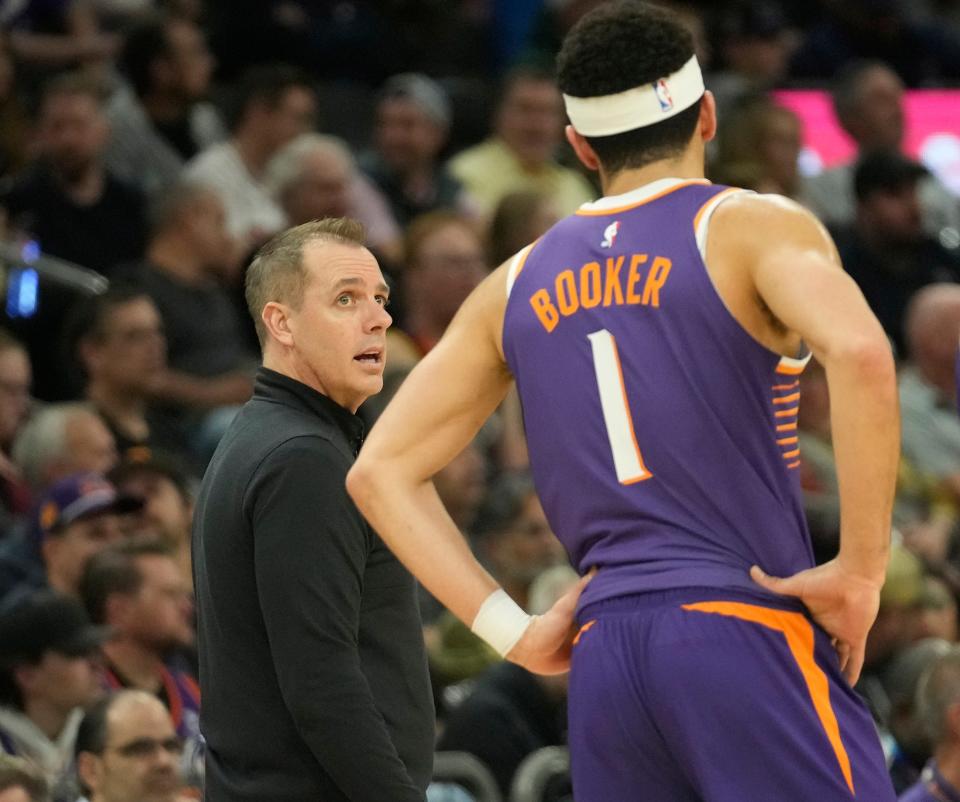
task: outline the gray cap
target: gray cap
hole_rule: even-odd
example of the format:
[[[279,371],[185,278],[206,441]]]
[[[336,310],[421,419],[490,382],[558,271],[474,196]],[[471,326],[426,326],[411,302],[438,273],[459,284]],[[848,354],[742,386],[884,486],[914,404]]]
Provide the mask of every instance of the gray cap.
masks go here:
[[[397,97],[407,98],[413,101],[437,124],[447,126],[451,119],[451,106],[448,96],[439,83],[421,73],[402,73],[389,78],[381,89],[380,95],[382,99]]]

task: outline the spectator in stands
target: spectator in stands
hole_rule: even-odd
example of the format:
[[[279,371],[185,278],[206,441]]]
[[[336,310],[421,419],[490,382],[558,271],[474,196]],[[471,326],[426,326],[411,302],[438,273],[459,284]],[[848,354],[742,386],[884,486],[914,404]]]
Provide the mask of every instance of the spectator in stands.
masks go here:
[[[21,470],[11,458],[12,445],[29,412],[32,370],[27,352],[21,344],[4,330],[0,329],[0,539],[16,519],[28,513],[31,501],[31,494]]]
[[[408,229],[405,250],[405,264],[402,281],[405,306],[404,330],[413,340],[423,355],[433,348],[465,299],[487,274],[488,270],[483,244],[474,224],[469,220],[453,212],[437,211],[417,219]]]
[[[800,188],[798,162],[801,146],[801,122],[794,112],[776,103],[767,95],[754,95],[742,98],[733,106],[719,130],[716,156],[711,165],[711,177],[718,182],[796,198]]]
[[[5,30],[0,30],[0,177],[7,177],[17,173],[29,163],[30,151],[31,125],[25,106],[20,95],[13,55],[10,51],[9,36]]]
[[[875,61],[856,61],[847,65],[836,77],[833,84],[833,102],[836,119],[857,145],[859,159],[876,151],[900,151],[903,145],[905,118],[902,81],[886,64]],[[802,191],[804,203],[829,226],[838,227],[853,223],[856,216],[854,174],[857,158],[848,163],[828,170],[806,181]],[[918,183],[918,193],[924,230],[936,238],[945,227],[960,231],[960,208],[955,197],[934,177],[925,175]]]
[[[450,713],[438,743],[439,750],[462,750],[475,755],[491,770],[505,797],[509,795],[512,778],[523,759],[542,747],[565,745],[567,676],[537,676],[510,662],[503,662],[491,668],[479,678],[470,695]],[[576,580],[576,573],[568,566],[558,566],[541,575],[536,582],[543,586],[544,593],[534,590],[539,606],[530,610],[534,613],[544,613]]]
[[[855,223],[851,228],[838,232],[837,245],[845,268],[858,283],[872,309],[902,356],[904,352],[903,318],[910,298],[922,287],[935,282],[960,281],[960,256],[946,249],[936,240],[924,232],[919,192],[919,180],[928,174],[922,166],[891,151],[879,151],[863,157],[854,174],[854,185],[857,202]]]
[[[161,391],[167,380],[166,342],[159,312],[145,290],[132,285],[117,284],[101,295],[92,297],[76,308],[72,326],[78,359],[86,378],[85,394],[90,404],[110,430],[120,457],[157,448],[183,451],[183,434],[166,418],[156,413],[149,405]]]
[[[883,685],[889,705],[889,710],[884,716],[887,727],[895,743],[893,759],[889,767],[896,791],[901,792],[916,781],[925,762],[929,756],[929,743],[924,731],[923,721],[917,708],[917,689],[923,674],[939,657],[950,650],[951,644],[947,641],[936,638],[924,638],[913,643],[896,655],[883,677]]]
[[[242,250],[251,250],[287,225],[285,215],[272,198],[263,183],[268,164],[281,148],[295,137],[312,129],[315,123],[317,100],[308,78],[292,68],[279,66],[262,66],[251,69],[241,80],[235,107],[228,121],[231,136],[228,141],[212,146],[195,157],[186,167],[186,178],[210,186],[218,192],[226,210],[228,231],[241,242]]]
[[[360,161],[361,166],[387,198],[394,217],[403,227],[422,214],[439,209],[449,209],[470,215],[475,207],[459,183],[438,160],[447,142],[451,118],[450,102],[442,87],[427,76],[417,73],[405,73],[390,78],[380,91],[375,113],[373,147]]]
[[[13,460],[22,472],[24,478],[35,493],[39,493],[57,481],[70,475],[82,472],[106,473],[116,464],[118,457],[115,439],[100,416],[89,404],[74,402],[47,405],[35,412],[19,431],[12,449]]]
[[[911,300],[906,315],[905,334],[910,362],[900,373],[900,393],[903,453],[921,470],[939,478],[955,500],[960,500],[960,420],[957,416],[955,362],[958,336],[960,332],[960,284],[937,283],[920,290]]]
[[[488,261],[491,266],[498,266],[544,234],[560,217],[552,198],[537,192],[521,191],[505,195],[497,205],[489,223],[488,236]]]
[[[140,499],[118,495],[114,487],[99,474],[86,473],[72,475],[53,484],[39,499],[35,522],[24,540],[33,550],[5,554],[9,559],[3,565],[3,581],[0,585],[0,605],[9,605],[37,590],[47,587],[67,596],[77,596],[80,577],[89,559],[100,550],[125,536],[122,516],[138,510],[143,504]]]
[[[506,77],[500,96],[501,101],[495,116],[493,137],[453,157],[449,165],[452,175],[460,181],[479,205],[482,213],[489,216],[503,195],[520,190],[535,190],[554,198],[560,215],[567,215],[596,196],[596,192],[581,174],[556,162],[564,119],[561,96],[551,73],[528,67],[518,67]]]
[[[921,597],[919,629],[922,637],[942,639],[952,643],[956,642],[960,633],[958,626],[958,601],[945,582],[934,576],[926,575],[924,579],[923,593]]]
[[[47,782],[40,771],[36,769],[28,761],[18,758],[0,755],[0,802],[52,802]]]
[[[155,454],[146,460],[129,459],[123,462],[108,475],[121,494],[137,497],[144,501],[144,507],[134,515],[133,528],[139,533],[147,533],[161,540],[170,547],[180,570],[181,578],[188,587],[192,587],[190,536],[194,501],[186,474],[170,457]]]
[[[109,134],[100,84],[81,74],[66,74],[55,77],[44,88],[37,129],[39,162],[0,197],[0,202],[16,226],[33,235],[44,252],[102,272],[110,273],[116,265],[140,256],[145,242],[145,210],[143,196],[134,188],[118,180],[105,169],[103,156]]]
[[[171,548],[160,540],[132,539],[102,551],[89,561],[80,583],[80,591],[89,616],[94,623],[109,627],[111,635],[102,647],[106,685],[112,689],[128,688],[142,690],[156,696],[170,712],[178,735],[195,743],[200,741],[199,728],[200,690],[195,676],[184,657],[185,650],[192,650],[195,644],[190,586],[184,581]]]
[[[112,135],[106,154],[108,167],[118,176],[137,185],[148,195],[153,195],[176,182],[185,163],[198,153],[226,137],[217,110],[206,100],[214,64],[202,31],[194,22],[184,18],[164,15],[140,23],[127,34],[120,63],[129,85],[120,86],[109,100],[107,110]]]
[[[347,144],[335,137],[311,133],[301,135],[284,147],[270,163],[267,179],[272,195],[282,207],[291,227],[317,219],[347,217],[358,220],[364,225],[368,246],[394,264],[401,256],[401,232],[385,198],[369,178],[359,171]]]
[[[21,757],[37,768],[55,791],[57,802],[72,802],[77,794],[71,795],[73,746],[84,709],[94,703],[102,693],[97,668],[97,653],[106,633],[91,625],[80,604],[72,599],[43,591],[25,599],[13,609],[0,614],[0,641],[3,645],[0,666],[0,752]]]
[[[900,802],[936,802],[960,798],[960,690],[960,647],[954,646],[935,660],[921,678],[917,695],[918,714],[932,745],[933,754],[916,783],[900,797]]]
[[[183,751],[183,743],[176,734],[169,712],[155,697],[141,691],[131,690],[113,694],[98,703],[83,719],[76,740],[76,762],[78,779],[86,795],[86,802],[179,802],[197,798],[195,794],[181,795],[182,782],[178,769]]]
[[[155,210],[152,234],[145,259],[135,267],[130,278],[150,296],[159,312],[166,338],[169,369],[156,392],[161,399],[184,410],[202,411],[245,402],[252,392],[252,376],[259,354],[247,345],[246,326],[227,288],[236,278],[238,259],[236,242],[227,231],[224,206],[218,193],[202,184],[185,182],[177,185],[161,199]]]

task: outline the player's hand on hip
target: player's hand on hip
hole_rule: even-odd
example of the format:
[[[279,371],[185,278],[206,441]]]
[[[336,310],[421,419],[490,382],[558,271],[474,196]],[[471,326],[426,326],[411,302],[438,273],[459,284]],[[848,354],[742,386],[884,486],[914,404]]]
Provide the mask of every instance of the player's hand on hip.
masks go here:
[[[576,630],[574,616],[578,599],[595,572],[591,571],[570,588],[545,614],[534,616],[521,638],[507,655],[507,659],[537,674],[559,674],[569,670],[571,649]]]
[[[863,665],[866,637],[878,613],[881,582],[872,581],[848,570],[834,560],[817,567],[805,570],[786,578],[770,577],[755,565],[750,570],[752,579],[766,589],[774,593],[798,598],[803,602],[813,618],[833,639],[840,661],[841,669],[852,686],[857,682]]]

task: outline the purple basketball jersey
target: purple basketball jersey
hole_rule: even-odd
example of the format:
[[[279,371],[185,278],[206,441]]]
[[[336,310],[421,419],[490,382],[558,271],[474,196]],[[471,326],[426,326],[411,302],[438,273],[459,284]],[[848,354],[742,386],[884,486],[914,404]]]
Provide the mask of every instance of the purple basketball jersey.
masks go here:
[[[800,360],[785,358],[760,345],[732,317],[713,287],[702,258],[707,220],[729,189],[706,182],[666,179],[615,198],[605,198],[564,219],[513,261],[503,333],[504,350],[521,398],[533,474],[549,521],[581,573],[596,565],[602,569],[583,594],[581,606],[606,598],[681,587],[738,587],[762,594],[747,574],[754,562],[773,575],[787,576],[814,564],[801,501],[797,436]]]

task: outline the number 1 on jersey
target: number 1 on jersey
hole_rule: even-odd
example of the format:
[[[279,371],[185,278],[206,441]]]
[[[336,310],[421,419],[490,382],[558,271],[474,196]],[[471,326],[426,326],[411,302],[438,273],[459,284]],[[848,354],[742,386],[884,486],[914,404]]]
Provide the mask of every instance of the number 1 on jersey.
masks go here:
[[[617,479],[621,484],[629,485],[651,478],[653,474],[645,467],[635,435],[615,339],[609,331],[603,329],[587,335],[591,344],[595,371],[605,425],[613,457]]]

